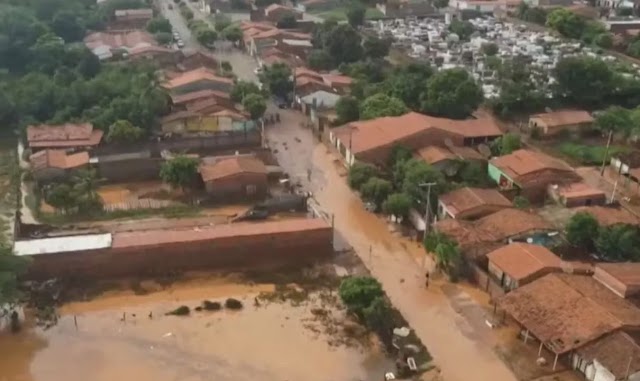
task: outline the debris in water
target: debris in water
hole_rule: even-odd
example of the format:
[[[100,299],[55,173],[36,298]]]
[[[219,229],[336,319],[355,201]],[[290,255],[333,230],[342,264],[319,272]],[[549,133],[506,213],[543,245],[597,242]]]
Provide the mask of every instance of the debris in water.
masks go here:
[[[221,309],[222,307],[222,305],[218,302],[213,302],[208,300],[204,300],[202,303],[202,308],[203,306],[204,310],[211,311],[217,311]]]
[[[195,306],[195,311],[200,312],[204,309],[203,308],[202,306],[197,306],[196,308]]]
[[[183,316],[191,314],[190,313],[190,309],[188,306],[184,306],[184,305],[179,307],[174,310],[167,313],[165,314],[168,315]]]
[[[242,302],[236,299],[232,298],[228,298],[225,302],[225,307],[232,310],[238,310],[243,308],[243,306]]]
[[[165,338],[173,336],[173,333],[171,332],[167,332],[169,333],[166,333],[161,337]]]

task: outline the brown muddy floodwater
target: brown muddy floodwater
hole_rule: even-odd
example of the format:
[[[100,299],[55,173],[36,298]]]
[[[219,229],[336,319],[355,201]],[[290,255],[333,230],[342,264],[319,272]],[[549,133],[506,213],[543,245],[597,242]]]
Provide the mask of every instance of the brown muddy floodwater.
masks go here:
[[[391,369],[391,363],[377,348],[350,342],[336,341],[335,336],[342,334],[327,330],[326,323],[317,318],[319,299],[313,297],[297,306],[287,302],[262,302],[260,306],[254,306],[254,297],[260,293],[273,291],[274,285],[245,285],[216,282],[173,286],[169,289],[138,296],[128,292],[111,292],[88,302],[70,303],[60,309],[61,318],[58,325],[44,332],[28,329],[20,334],[0,336],[0,381],[108,381],[121,380],[150,381],[202,381],[206,380],[265,381],[303,380],[308,381],[380,379],[384,371]],[[196,312],[192,310],[205,299],[223,302],[228,296],[243,300],[244,309],[239,311]],[[182,304],[192,308],[191,316],[181,317],[164,315]],[[334,317],[344,315],[335,306],[326,307]],[[73,315],[77,316],[78,328],[74,324]],[[122,321],[122,313],[126,313],[126,320]]]

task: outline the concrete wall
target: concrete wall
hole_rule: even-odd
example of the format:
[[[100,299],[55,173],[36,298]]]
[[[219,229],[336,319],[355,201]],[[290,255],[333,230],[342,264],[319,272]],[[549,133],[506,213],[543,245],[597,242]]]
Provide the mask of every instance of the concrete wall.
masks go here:
[[[190,242],[178,242],[141,248],[124,248],[50,254],[34,255],[26,279],[46,279],[56,277],[62,278],[91,279],[136,276],[150,276],[194,270],[221,269],[268,269],[299,266],[319,260],[330,258],[333,253],[333,232],[330,226],[309,230],[289,232],[258,233],[239,237],[226,237]]]
[[[133,159],[118,161],[104,162],[99,162],[97,166],[100,177],[105,179],[110,182],[142,181],[158,179],[161,165],[162,165],[163,159],[159,158],[142,158],[140,159]]]

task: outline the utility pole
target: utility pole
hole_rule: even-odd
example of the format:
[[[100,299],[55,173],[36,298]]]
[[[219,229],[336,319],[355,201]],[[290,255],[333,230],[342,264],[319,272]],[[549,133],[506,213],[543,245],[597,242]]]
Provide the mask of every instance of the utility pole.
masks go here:
[[[430,207],[431,209],[430,195],[432,186],[436,185],[438,183],[434,182],[429,182],[431,183],[423,183],[419,184],[419,187],[427,187],[427,192],[426,209],[424,218],[425,222],[425,229],[423,237],[423,241],[425,239],[430,226]]]
[[[604,173],[608,156],[611,142],[612,142],[612,137],[613,133],[612,129],[609,133],[608,139],[606,147],[600,174],[601,174],[601,177],[604,176]]]

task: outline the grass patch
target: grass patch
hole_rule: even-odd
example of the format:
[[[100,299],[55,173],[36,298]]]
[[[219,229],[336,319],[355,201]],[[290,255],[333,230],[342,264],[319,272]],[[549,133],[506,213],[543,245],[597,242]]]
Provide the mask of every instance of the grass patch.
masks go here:
[[[78,215],[76,214],[67,215],[59,213],[41,213],[37,216],[41,222],[51,225],[61,225],[80,222],[103,221],[122,219],[141,219],[150,217],[161,216],[165,218],[176,218],[193,217],[199,215],[201,208],[195,206],[185,205],[180,205],[176,206],[171,206],[163,208],[119,210],[108,212],[98,212],[89,215],[83,214]]]
[[[570,142],[559,144],[556,148],[560,153],[583,165],[601,165],[604,159],[606,152],[606,146],[591,146]],[[621,146],[610,146],[608,156],[611,157],[619,154],[628,152],[630,148]]]
[[[338,21],[347,21],[347,7],[339,7],[330,10],[318,12],[310,12],[316,16],[328,20],[328,19]],[[385,15],[376,8],[366,8],[365,19],[368,20],[375,20],[383,18]]]

